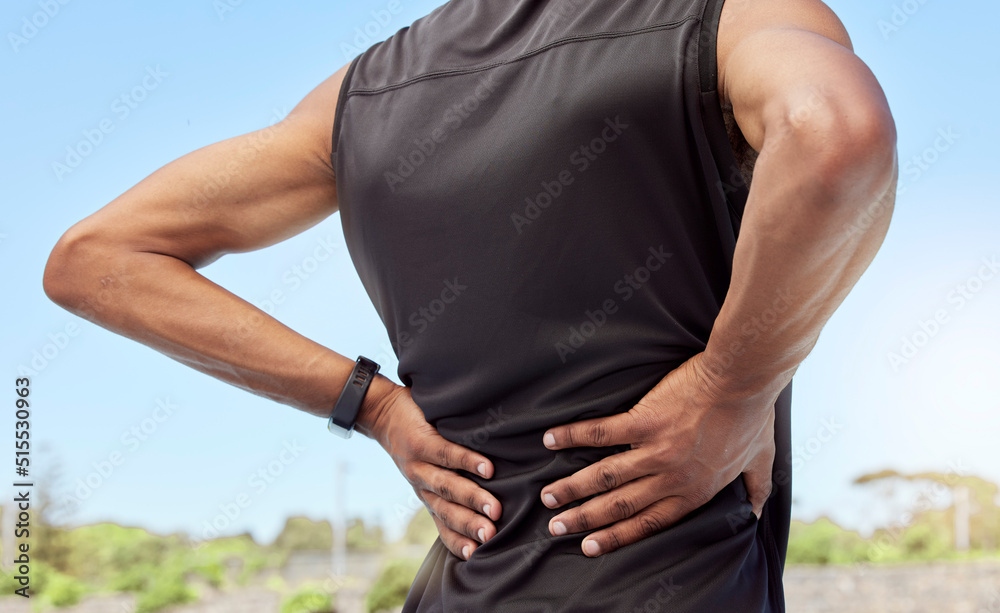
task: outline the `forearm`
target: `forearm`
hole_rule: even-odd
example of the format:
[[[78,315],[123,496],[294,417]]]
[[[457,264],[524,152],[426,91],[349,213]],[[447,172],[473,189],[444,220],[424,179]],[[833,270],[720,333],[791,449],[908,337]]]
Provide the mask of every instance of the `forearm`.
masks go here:
[[[824,326],[871,263],[886,234],[894,204],[897,165],[894,156],[871,156],[832,169],[818,165],[813,146],[801,147],[798,137],[784,137],[758,161],[734,258],[731,287],[712,332],[704,361],[720,385],[741,395],[776,396],[814,346]]]
[[[187,263],[169,256],[100,246],[74,244],[58,247],[49,265],[55,268],[49,285],[60,288],[51,295],[61,306],[110,330],[144,344],[180,362],[240,388],[318,416],[327,416],[352,371],[353,361],[293,331],[259,309],[202,276]],[[381,374],[373,383],[365,403],[378,403],[394,385]],[[358,430],[367,435],[363,423]]]

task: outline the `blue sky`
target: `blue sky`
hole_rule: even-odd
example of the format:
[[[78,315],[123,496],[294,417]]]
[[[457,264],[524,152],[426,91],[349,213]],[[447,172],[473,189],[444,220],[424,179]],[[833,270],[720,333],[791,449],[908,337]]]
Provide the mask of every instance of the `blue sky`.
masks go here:
[[[0,97],[4,144],[0,151],[3,209],[0,219],[0,261],[8,297],[0,306],[3,340],[0,364],[10,398],[19,368],[35,370],[32,382],[35,477],[47,466],[61,466],[60,492],[80,499],[67,518],[75,523],[111,520],[164,532],[183,529],[199,537],[213,520],[227,533],[247,531],[268,542],[291,513],[327,519],[334,513],[333,468],[347,462],[347,512],[382,522],[396,535],[417,506],[408,485],[378,445],[359,436],[346,442],[328,435],[321,420],[230,387],[61,310],[42,294],[41,279],[46,256],[62,232],[168,162],[204,145],[266,126],[286,114],[309,90],[349,61],[360,27],[383,39],[441,4],[434,0],[402,0],[383,26],[371,14],[389,8],[389,0],[279,3],[262,0],[180,0],[169,3],[13,1],[5,3],[0,27],[5,39],[0,58],[6,93]],[[870,64],[886,90],[898,124],[902,188],[887,242],[873,265],[832,321],[795,379],[794,418],[795,516],[809,519],[825,513],[853,528],[898,521],[898,509],[875,505],[873,494],[849,484],[859,474],[878,469],[966,471],[1000,482],[1000,324],[1000,274],[987,280],[983,261],[1000,258],[1000,205],[995,189],[1000,131],[990,113],[1000,92],[995,77],[1000,64],[994,29],[1000,9],[991,2],[832,0],[831,5],[848,27],[859,55]],[[280,321],[346,356],[368,355],[394,378],[396,366],[385,334],[348,257],[336,215],[301,235],[262,252],[226,257],[202,272],[256,305],[278,290],[285,300],[272,310]],[[333,244],[333,256],[315,266],[309,257],[320,244]],[[68,159],[67,146],[81,151],[79,159]]]

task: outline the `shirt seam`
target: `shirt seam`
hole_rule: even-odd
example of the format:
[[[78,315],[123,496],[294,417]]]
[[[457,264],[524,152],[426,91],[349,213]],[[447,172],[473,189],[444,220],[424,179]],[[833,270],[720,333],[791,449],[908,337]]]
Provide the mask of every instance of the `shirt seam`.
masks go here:
[[[688,22],[701,20],[699,15],[690,15],[682,19],[631,30],[595,33],[586,35],[579,35],[567,37],[553,41],[535,49],[530,50],[512,58],[474,67],[446,69],[425,73],[398,83],[372,88],[360,88],[350,89],[347,93],[347,97],[358,95],[369,96],[397,90],[422,81],[461,75],[473,74],[516,63],[535,56],[552,49],[571,43],[621,38],[676,28]]]

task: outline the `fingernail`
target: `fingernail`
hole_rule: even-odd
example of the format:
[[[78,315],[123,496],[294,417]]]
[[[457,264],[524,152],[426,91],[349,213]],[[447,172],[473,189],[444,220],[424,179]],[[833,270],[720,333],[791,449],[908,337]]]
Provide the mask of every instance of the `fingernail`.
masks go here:
[[[550,433],[546,433],[543,438],[543,442],[545,446],[550,448],[555,446],[555,440],[554,436]]]
[[[588,540],[584,542],[583,548],[586,554],[592,556],[596,556],[600,554],[600,546],[596,541],[592,540]]]
[[[486,516],[491,518],[491,504],[487,504],[483,506],[483,511]]]
[[[484,477],[485,477],[487,473],[486,474],[487,467],[486,463],[480,463],[477,468],[478,472]]]
[[[480,542],[485,543],[486,539],[485,533],[485,529],[484,528],[480,528],[477,533],[479,538]]]
[[[552,531],[554,535],[559,536],[565,535],[567,532],[567,528],[561,521],[557,521],[552,524]]]
[[[555,507],[559,505],[555,497],[551,493],[547,493],[543,495],[543,501],[547,507]]]
[[[471,545],[467,545],[463,547],[462,552],[464,559],[468,560],[471,554]]]

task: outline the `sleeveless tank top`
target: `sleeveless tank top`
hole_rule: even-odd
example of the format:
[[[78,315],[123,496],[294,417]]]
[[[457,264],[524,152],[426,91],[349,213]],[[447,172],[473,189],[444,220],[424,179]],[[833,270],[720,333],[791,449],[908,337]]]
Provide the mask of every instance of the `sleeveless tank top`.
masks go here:
[[[409,593],[403,613],[783,612],[782,579],[790,510],[790,385],[777,401],[774,491],[759,522],[753,514],[741,476],[679,523],[651,537],[593,559],[581,553],[582,534],[550,536],[546,524],[557,514],[584,501],[551,511],[540,502],[540,489],[628,446],[550,451],[541,442],[548,427],[627,411],[669,372],[704,348],[729,286],[733,253],[747,194],[728,138],[717,92],[716,37],[723,0],[453,0],[354,59],[344,81],[334,123],[333,154],[342,224],[350,256],[399,357],[398,375],[431,424],[447,439],[480,451],[496,465],[492,480],[462,472],[495,495],[504,507],[496,536],[464,562],[435,541]]]

